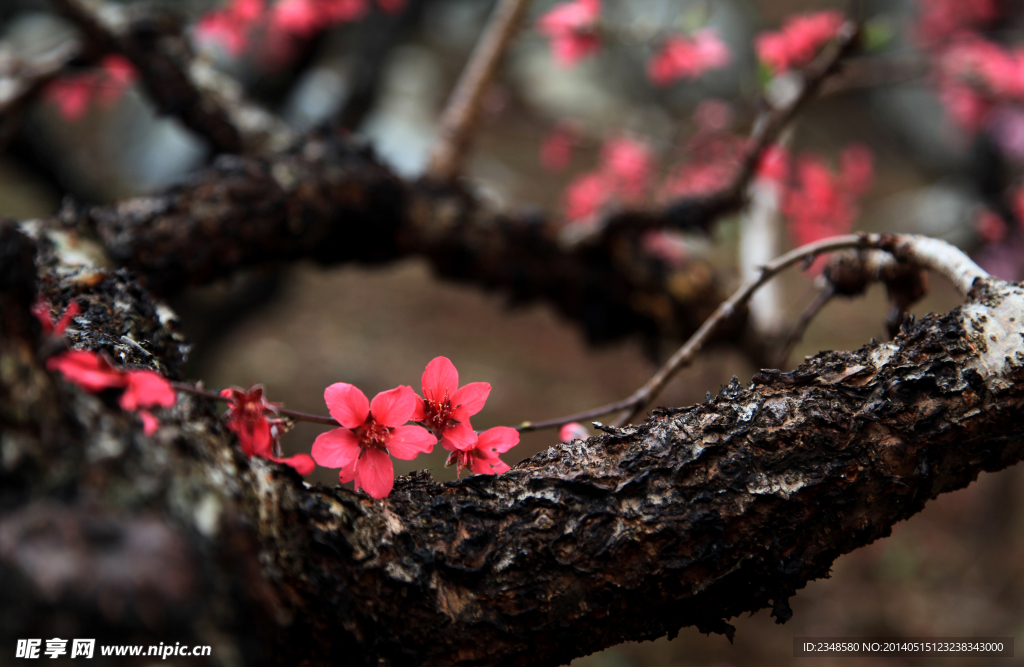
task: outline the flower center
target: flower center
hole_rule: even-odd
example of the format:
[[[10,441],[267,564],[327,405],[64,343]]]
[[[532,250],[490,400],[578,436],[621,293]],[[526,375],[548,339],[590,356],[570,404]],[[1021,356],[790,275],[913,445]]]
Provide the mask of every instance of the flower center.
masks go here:
[[[382,424],[377,423],[371,416],[358,433],[362,446],[374,446],[380,449],[386,449],[386,445],[390,439],[392,429]]]
[[[424,399],[427,426],[439,437],[446,427],[452,424],[448,422],[457,423],[450,419],[454,409],[451,404],[447,389],[441,400],[432,400]]]

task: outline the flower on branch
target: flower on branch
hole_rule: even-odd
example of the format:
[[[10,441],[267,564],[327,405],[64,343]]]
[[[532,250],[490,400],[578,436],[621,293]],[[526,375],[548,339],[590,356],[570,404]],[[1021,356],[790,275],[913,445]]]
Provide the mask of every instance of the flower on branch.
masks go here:
[[[315,467],[313,459],[308,454],[300,454],[290,457],[278,457],[278,432],[279,420],[268,418],[280,404],[268,402],[264,395],[263,386],[255,385],[247,392],[237,387],[221,390],[221,396],[228,399],[229,407],[225,416],[227,428],[236,434],[243,453],[249,458],[255,456],[291,466],[301,475],[311,474]]]
[[[520,435],[514,428],[499,426],[480,433],[474,447],[466,450],[454,450],[447,459],[446,466],[456,465],[457,475],[461,476],[462,471],[467,467],[471,469],[474,474],[483,475],[502,474],[511,468],[499,458],[498,454],[506,452],[519,443]]]
[[[106,107],[115,102],[128,87],[134,83],[137,73],[133,65],[124,57],[117,55],[108,55],[102,60],[98,70],[74,76],[63,77],[49,83],[44,90],[44,97],[56,105],[61,116],[67,121],[76,121],[84,115],[92,102],[97,101]]]
[[[206,13],[196,24],[195,35],[198,42],[219,44],[230,56],[237,57],[242,53],[247,45],[250,33],[263,16],[265,9],[264,0],[232,0],[224,8]]]
[[[755,45],[759,59],[777,74],[806,65],[812,61],[822,46],[834,38],[837,34],[844,21],[843,14],[833,9],[814,13],[796,16],[788,19],[779,31],[762,33],[756,38]]]
[[[50,307],[47,301],[40,295],[31,309],[32,314],[38,319],[42,327],[44,334],[56,336],[61,336],[72,321],[81,311],[77,301],[71,301],[61,317],[55,322],[51,319]]]
[[[564,195],[564,205],[565,217],[571,222],[585,223],[604,206],[612,201],[636,203],[646,196],[650,188],[654,165],[652,153],[644,143],[625,137],[607,139],[602,150],[600,164],[597,171],[581,175],[570,184]]]
[[[406,425],[416,410],[417,398],[411,387],[403,386],[377,394],[371,403],[356,386],[345,383],[334,383],[325,390],[325,400],[331,416],[343,427],[323,433],[316,438],[311,453],[317,464],[330,468],[341,468],[339,476],[342,483],[354,480],[356,489],[362,488],[373,497],[379,499],[389,495],[394,483],[394,469],[388,454],[402,460],[411,460],[421,453],[430,453],[437,439],[421,426]]]
[[[569,66],[600,50],[601,42],[597,29],[601,11],[601,0],[575,0],[560,4],[538,19],[536,26],[538,31],[550,37],[553,56],[557,63]]]
[[[47,360],[47,368],[52,371],[58,371],[69,381],[91,393],[97,393],[106,389],[119,388],[124,389],[119,402],[121,408],[127,411],[138,411],[143,421],[145,435],[152,435],[159,425],[156,419],[144,408],[173,406],[176,400],[176,393],[170,382],[154,371],[144,369],[127,371],[114,368],[106,358],[95,352],[80,350],[69,350]]]
[[[666,86],[682,79],[696,79],[709,70],[721,68],[727,65],[731,61],[730,51],[714,29],[708,28],[696,32],[691,38],[676,35],[668,38],[660,51],[649,61],[647,71],[649,79],[657,86]]]
[[[411,420],[424,424],[437,438],[441,445],[448,450],[468,450],[476,445],[477,436],[470,423],[470,417],[478,413],[484,406],[492,387],[486,382],[477,382],[458,387],[459,378],[457,370],[448,358],[440,356],[428,363],[421,379],[423,397],[416,395],[417,401]]]

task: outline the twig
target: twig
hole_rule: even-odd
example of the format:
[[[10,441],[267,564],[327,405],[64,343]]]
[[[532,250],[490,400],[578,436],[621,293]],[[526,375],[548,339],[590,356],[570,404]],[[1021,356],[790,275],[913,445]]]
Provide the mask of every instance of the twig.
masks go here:
[[[521,432],[555,427],[575,421],[583,421],[607,414],[625,410],[629,411],[615,426],[622,426],[639,416],[657,396],[672,377],[682,368],[690,364],[697,353],[719,325],[730,318],[743,303],[761,286],[783,270],[803,260],[813,258],[822,253],[849,248],[875,248],[886,251],[900,261],[910,263],[936,272],[945,277],[966,297],[976,281],[990,276],[960,250],[943,241],[915,235],[893,235],[859,234],[829,238],[795,249],[762,267],[760,276],[746,283],[718,308],[691,337],[658,371],[647,383],[628,398],[574,415],[540,422],[526,422],[518,427]]]
[[[427,177],[442,181],[451,181],[461,172],[467,148],[478,118],[483,96],[494,77],[501,59],[514,35],[527,4],[527,0],[500,0],[493,12],[488,24],[474,49],[441,117],[437,141],[433,149],[427,169]]]
[[[275,406],[267,407],[267,411],[275,415],[282,415],[298,421],[303,421],[327,425],[337,427],[341,426],[337,421],[331,418],[313,414],[297,411]],[[230,402],[229,398],[222,396],[217,392],[203,389],[187,383],[177,382],[171,382],[172,387],[179,391],[211,399],[226,402]]]
[[[836,291],[833,284],[829,282],[824,288],[820,290],[800,315],[785,342],[781,345],[776,354],[774,366],[781,369],[786,363],[796,343],[801,340],[810,322],[835,295]]]
[[[758,277],[746,283],[727,300],[720,305],[715,311],[678,351],[659,370],[647,383],[628,398],[580,413],[556,419],[539,422],[527,422],[519,426],[520,432],[554,427],[575,421],[586,421],[599,416],[630,409],[629,416],[616,425],[627,423],[646,408],[648,402],[654,398],[677,371],[692,362],[694,356],[722,322],[729,319],[744,302],[760,287],[784,269],[806,258],[812,258],[822,253],[853,247],[866,248],[878,242],[879,235],[847,235],[827,239],[800,247],[763,266]]]
[[[661,214],[641,216],[614,216],[593,227],[589,234],[566,241],[571,244],[580,243],[593,244],[601,237],[614,234],[625,228],[635,232],[651,228],[670,226],[682,229],[706,229],[722,216],[740,209],[746,202],[746,194],[765,150],[778,139],[782,132],[800,112],[819,92],[827,79],[839,70],[845,59],[858,48],[860,31],[857,23],[847,22],[840,28],[834,46],[823,53],[803,71],[803,86],[790,102],[778,108],[771,108],[760,115],[754,124],[750,139],[750,147],[729,184],[719,191],[709,195],[680,199],[668,205]]]

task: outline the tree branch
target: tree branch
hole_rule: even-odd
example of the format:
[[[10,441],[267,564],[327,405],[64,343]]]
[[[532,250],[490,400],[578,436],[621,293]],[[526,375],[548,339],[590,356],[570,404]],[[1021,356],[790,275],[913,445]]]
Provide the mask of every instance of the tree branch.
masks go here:
[[[399,479],[390,497],[378,502],[345,488],[307,487],[287,468],[241,457],[206,401],[182,396],[151,439],[116,404],[49,378],[34,350],[38,334],[5,323],[31,323],[31,244],[9,224],[0,227],[2,341],[0,368],[22,367],[21,375],[0,377],[5,447],[2,471],[5,493],[0,523],[0,568],[11,583],[0,595],[28,619],[9,636],[53,636],[54,623],[72,620],[105,639],[129,635],[203,644],[203,632],[215,633],[222,649],[299,664],[446,664],[555,665],[625,640],[653,639],[692,624],[703,630],[731,633],[728,618],[769,606],[781,622],[791,616],[787,600],[811,579],[826,576],[835,558],[883,536],[938,494],[967,485],[982,471],[999,470],[1024,458],[1024,348],[1016,319],[1024,309],[1024,288],[989,279],[942,244],[905,237],[879,239],[888,252],[973,279],[966,306],[907,326],[892,343],[874,343],[854,352],[822,352],[792,373],[761,372],[746,386],[736,381],[701,406],[657,411],[646,423],[543,452],[503,474],[437,485],[424,474]],[[96,317],[89,334],[95,346],[146,319],[162,327],[173,318],[146,313],[145,294],[122,273],[85,281],[80,270],[55,272],[60,255],[40,236],[41,284],[48,299],[117,300],[122,319]],[[72,555],[86,570],[53,569]],[[118,569],[91,567],[115,557]],[[14,391],[17,386],[50,387],[45,391]]]
[[[528,2],[524,0],[499,0],[487,25],[480,37],[441,117],[437,140],[432,152],[426,172],[427,177],[443,182],[452,180],[461,172],[466,152],[476,124],[484,94],[493,80],[503,56],[517,29]]]

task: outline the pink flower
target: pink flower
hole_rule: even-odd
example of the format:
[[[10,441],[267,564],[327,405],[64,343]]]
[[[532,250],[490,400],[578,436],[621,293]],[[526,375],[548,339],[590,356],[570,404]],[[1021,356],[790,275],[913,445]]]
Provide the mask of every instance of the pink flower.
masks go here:
[[[583,425],[578,422],[572,422],[562,426],[559,432],[559,437],[562,442],[570,442],[577,439],[585,440],[590,437],[590,433]]]
[[[649,61],[647,70],[649,79],[657,86],[666,86],[680,79],[696,79],[708,70],[724,67],[729,63],[731,58],[728,48],[713,29],[707,28],[696,32],[692,38],[673,36],[667,39],[661,50]]]
[[[552,52],[556,62],[568,66],[599,50],[601,43],[597,30],[597,25],[601,11],[601,0],[575,0],[557,5],[537,21],[536,26],[537,30],[551,37]]]
[[[756,177],[762,179],[778,183],[783,183],[788,176],[789,168],[789,158],[788,151],[782,146],[778,144],[771,144],[765,148],[759,160],[756,171]]]
[[[317,437],[312,448],[312,455],[317,464],[330,468],[342,468],[339,475],[342,483],[355,479],[355,489],[364,488],[373,498],[384,498],[390,493],[394,483],[394,469],[388,454],[402,460],[411,460],[419,454],[431,452],[437,439],[421,426],[405,425],[416,410],[417,396],[409,386],[402,386],[377,394],[371,403],[359,389],[348,383],[334,383],[325,390],[325,400],[331,415],[342,427],[324,433]]]
[[[277,457],[277,420],[268,419],[267,412],[272,413],[279,404],[268,402],[263,394],[263,386],[255,385],[247,392],[238,388],[223,389],[220,395],[229,399],[229,408],[225,416],[227,428],[236,434],[243,453],[249,458],[255,456],[288,465],[302,475],[311,474],[315,467],[313,459],[308,454],[300,454],[290,457]]]
[[[104,57],[98,70],[71,77],[65,77],[52,81],[44,90],[44,96],[56,105],[60,114],[65,120],[72,121],[80,119],[85,113],[90,103],[94,100],[106,105],[113,103],[137,78],[137,73],[129,61],[121,56],[112,55]]]
[[[368,9],[366,0],[281,0],[274,8],[271,22],[275,28],[299,38],[307,38],[320,31],[335,25],[356,20],[362,17]],[[398,3],[393,2],[382,5],[386,10],[393,9]]]
[[[80,313],[80,308],[77,301],[71,301],[61,317],[58,321],[53,322],[50,316],[50,306],[40,295],[31,309],[32,314],[38,319],[42,326],[44,334],[57,336],[61,336],[75,316]]]
[[[851,146],[844,151],[839,175],[834,175],[820,159],[807,155],[800,157],[796,167],[796,184],[784,196],[781,209],[788,220],[790,233],[796,245],[800,246],[828,237],[849,232],[856,214],[855,198],[861,195],[870,185],[873,175],[872,157],[868,148],[860,146]],[[822,257],[812,267],[812,271],[819,271],[824,262]]]
[[[568,187],[564,195],[564,210],[566,219],[572,222],[585,222],[609,201],[612,193],[606,178],[603,174],[596,172],[582,175],[573,181]]]
[[[445,466],[456,465],[459,478],[466,467],[470,468],[474,474],[483,475],[491,475],[504,473],[511,468],[501,460],[497,455],[507,451],[519,443],[520,435],[514,428],[498,426],[487,430],[479,434],[475,447],[467,450],[455,450],[449,456]]]
[[[926,46],[932,46],[968,31],[983,27],[999,17],[1000,13],[996,0],[972,0],[968,2],[961,0],[918,0],[919,13],[915,27],[915,35]]]
[[[197,39],[201,42],[217,43],[230,55],[236,57],[241,54],[247,45],[251,30],[263,15],[265,8],[263,0],[232,0],[225,8],[209,12],[199,19],[195,29]]]
[[[625,137],[620,137],[607,140],[602,150],[601,160],[602,164],[601,169],[614,189],[616,196],[626,201],[635,201],[644,196],[649,189],[654,168],[653,157],[648,146],[641,142]]]
[[[152,407],[172,407],[176,400],[176,393],[170,382],[154,371],[144,369],[124,371],[115,368],[102,356],[94,352],[78,350],[69,350],[47,360],[47,368],[52,371],[59,371],[67,380],[92,393],[112,388],[124,388],[119,404],[125,411],[139,411],[142,418],[147,436],[155,431],[157,422],[150,413],[143,414],[141,409]]]
[[[995,213],[988,209],[982,209],[977,216],[975,220],[975,229],[980,239],[989,244],[998,243],[1004,239],[1008,231],[1007,227],[1001,218]]]
[[[429,362],[422,376],[423,397],[416,396],[417,400],[411,419],[426,424],[446,450],[468,450],[476,445],[477,436],[470,424],[469,418],[483,409],[492,387],[486,382],[471,383],[458,388],[459,377],[457,370],[448,358],[440,356]]]
[[[828,10],[809,14],[801,15],[788,19],[780,31],[762,33],[757,38],[755,44],[759,59],[778,73],[807,64],[813,60],[822,46],[835,37],[844,21],[843,15],[839,11]]]

